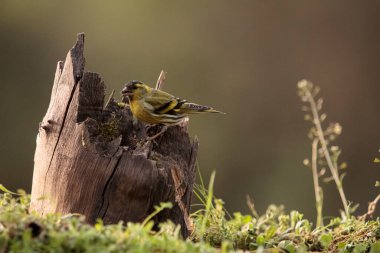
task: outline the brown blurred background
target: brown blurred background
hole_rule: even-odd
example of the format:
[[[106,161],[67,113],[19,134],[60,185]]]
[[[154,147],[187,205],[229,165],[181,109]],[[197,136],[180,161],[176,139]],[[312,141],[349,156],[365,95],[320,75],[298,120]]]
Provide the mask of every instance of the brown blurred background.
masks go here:
[[[344,184],[348,199],[360,204],[359,213],[364,212],[368,202],[379,192],[374,186],[375,180],[380,178],[380,166],[372,163],[380,145],[379,122],[380,66],[379,1],[216,1],[72,1],[36,1],[2,0],[0,4],[0,46],[1,50],[0,73],[0,183],[13,190],[23,188],[29,191],[31,186],[35,140],[39,123],[47,109],[57,60],[64,59],[78,32],[86,32],[85,56],[87,61],[86,69],[101,73],[109,89],[120,90],[125,82],[135,78],[153,84],[162,68],[168,72],[164,89],[180,97],[212,106],[227,113],[227,115],[202,115],[191,118],[190,131],[200,139],[199,165],[207,182],[212,169],[217,171],[215,189],[216,195],[224,199],[229,210],[248,212],[245,203],[245,194],[251,194],[260,213],[271,203],[285,204],[287,210],[298,209],[314,220],[315,210],[311,171],[302,165],[302,160],[310,155],[310,142],[306,136],[310,123],[304,121],[299,99],[296,95],[296,82],[306,77],[321,87],[328,116],[327,121],[337,121],[343,125],[343,134],[336,143],[343,148],[342,160],[349,164]],[[341,205],[334,184],[325,185],[325,215],[336,215]]]

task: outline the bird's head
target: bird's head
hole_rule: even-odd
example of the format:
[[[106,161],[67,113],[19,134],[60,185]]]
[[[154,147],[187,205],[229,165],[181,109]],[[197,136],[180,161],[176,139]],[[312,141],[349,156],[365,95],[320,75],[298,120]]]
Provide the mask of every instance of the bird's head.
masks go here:
[[[122,91],[121,92],[123,96],[123,97],[127,97],[130,99],[138,98],[138,97],[142,96],[148,92],[149,86],[140,81],[134,80],[126,84]]]

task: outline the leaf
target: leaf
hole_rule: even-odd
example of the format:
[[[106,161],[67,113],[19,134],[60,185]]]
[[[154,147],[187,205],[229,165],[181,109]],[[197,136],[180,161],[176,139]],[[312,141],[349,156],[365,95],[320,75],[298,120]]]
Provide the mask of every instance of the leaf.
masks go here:
[[[0,185],[0,190],[6,193],[12,194],[15,195],[20,195],[7,189],[6,187],[1,184]]]
[[[380,187],[380,181],[376,181],[375,186],[376,187]]]
[[[319,239],[320,242],[323,247],[326,248],[330,245],[333,240],[333,238],[331,234],[329,233],[324,233],[326,234],[322,234]]]
[[[173,204],[170,202],[162,202],[161,201],[160,206],[154,206],[155,210],[160,211],[166,208],[170,208],[169,209],[173,207]]]
[[[265,241],[265,238],[263,234],[261,234],[257,236],[256,241],[257,245],[260,246],[264,245]]]
[[[339,178],[341,183],[342,183],[344,178],[346,175],[346,173],[342,173]]]
[[[380,159],[379,158],[375,158],[374,161],[374,163],[380,163]]]
[[[346,242],[342,241],[344,242],[339,242],[337,245],[338,249],[344,249],[346,245]]]
[[[306,253],[308,252],[308,248],[304,243],[302,244],[297,246],[296,248],[296,252],[299,253]]]
[[[171,202],[161,202],[159,206],[154,206],[155,211],[153,212],[148,216],[145,219],[141,224],[143,228],[144,227],[147,226],[150,220],[159,213],[163,210],[167,208],[169,209],[173,206]]]
[[[332,177],[323,178],[323,182],[326,183],[328,183],[334,180],[335,179],[331,176]]]
[[[201,233],[202,235],[205,231],[207,222],[209,218],[209,216],[211,212],[213,196],[213,189],[215,177],[216,172],[214,170],[211,175],[208,188],[208,192],[206,202],[205,211],[204,216],[201,223]]]
[[[273,225],[271,226],[267,229],[267,230],[265,234],[265,239],[268,240],[272,238],[276,233],[277,228],[275,228],[277,227]]]
[[[366,245],[364,243],[360,243],[356,245],[353,251],[353,253],[362,253],[366,252]]]
[[[349,206],[349,211],[350,213],[354,213],[357,209],[359,207],[359,203],[352,205],[354,203],[350,203]]]
[[[348,163],[344,162],[340,164],[339,169],[346,169],[347,168],[347,164]]]
[[[280,248],[285,250],[290,253],[296,253],[296,247],[295,247],[293,242],[289,240],[283,240],[285,241],[281,241],[278,245],[279,248],[280,246]]]
[[[227,253],[230,251],[228,250],[234,248],[231,246],[231,242],[227,241],[223,241],[222,243],[220,252],[223,253]]]
[[[372,244],[371,247],[370,253],[380,253],[380,242],[376,242]]]

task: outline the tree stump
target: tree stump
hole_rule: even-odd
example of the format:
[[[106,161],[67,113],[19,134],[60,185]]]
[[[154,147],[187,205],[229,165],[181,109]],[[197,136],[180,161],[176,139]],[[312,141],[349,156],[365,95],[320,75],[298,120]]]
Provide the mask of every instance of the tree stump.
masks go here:
[[[162,202],[173,202],[173,208],[164,210],[153,218],[157,223],[169,219],[181,225],[182,235],[187,238],[190,228],[188,213],[191,202],[192,190],[195,178],[195,164],[199,141],[190,139],[186,126],[172,126],[160,137],[154,141],[146,141],[147,133],[146,126],[142,122],[134,123],[130,108],[120,108],[112,95],[104,106],[105,86],[99,74],[84,71],[85,61],[83,54],[84,48],[84,34],[78,34],[77,42],[67,55],[65,62],[58,62],[49,106],[46,114],[40,124],[34,161],[34,169],[30,210],[43,215],[50,213],[79,213],[85,215],[86,221],[92,224],[100,217],[107,224],[123,222],[140,222],[154,211],[154,206]],[[154,127],[148,131],[155,131]]]

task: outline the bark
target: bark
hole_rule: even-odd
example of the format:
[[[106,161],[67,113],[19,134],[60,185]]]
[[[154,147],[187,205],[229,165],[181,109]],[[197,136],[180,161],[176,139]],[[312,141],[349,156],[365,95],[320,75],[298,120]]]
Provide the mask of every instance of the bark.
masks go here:
[[[34,169],[32,189],[32,199],[30,209],[44,215],[50,213],[79,213],[85,215],[87,222],[94,223],[99,217],[107,224],[123,222],[140,222],[154,211],[154,206],[162,202],[172,202],[175,206],[158,214],[154,219],[159,222],[169,219],[181,226],[183,236],[187,237],[191,226],[188,217],[195,175],[195,163],[199,141],[190,139],[186,125],[169,127],[164,134],[153,141],[146,141],[147,129],[142,122],[134,122],[129,108],[120,108],[112,95],[105,105],[105,85],[99,74],[84,71],[85,60],[83,55],[84,45],[84,34],[78,34],[78,39],[74,47],[68,52],[65,62],[58,62],[49,106],[46,114],[40,124],[34,161]],[[155,132],[158,127],[153,127],[148,131]]]

